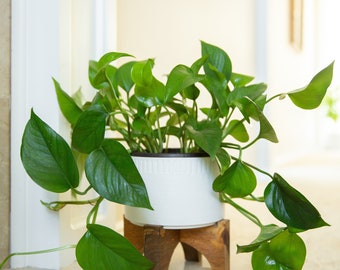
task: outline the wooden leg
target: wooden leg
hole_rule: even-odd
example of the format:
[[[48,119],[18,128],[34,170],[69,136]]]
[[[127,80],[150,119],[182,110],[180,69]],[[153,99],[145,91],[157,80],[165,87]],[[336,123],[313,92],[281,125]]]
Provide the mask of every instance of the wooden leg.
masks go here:
[[[176,247],[179,242],[179,230],[166,230],[162,228],[164,227],[158,226],[145,226],[144,229],[145,236],[144,245],[144,255],[153,262],[155,263],[153,270],[164,270],[169,268],[170,261],[173,253]]]
[[[180,241],[189,245],[195,249],[200,253],[205,256],[210,264],[212,270],[230,270],[229,253],[229,221],[223,220],[212,226],[194,229],[185,230],[181,230]]]
[[[181,244],[184,252],[185,258],[188,261],[197,262],[201,261],[201,254],[194,248],[187,244],[182,242]]]
[[[199,228],[176,230],[165,229],[161,226],[148,226],[146,225],[143,227],[135,225],[124,218],[124,235],[137,249],[155,264],[153,270],[164,270],[168,269],[172,255],[178,243],[182,244],[186,260],[191,261],[200,261],[202,255],[204,255],[208,261],[212,270],[230,270],[230,263],[229,258],[230,254],[229,245],[229,220],[222,220],[211,226]]]

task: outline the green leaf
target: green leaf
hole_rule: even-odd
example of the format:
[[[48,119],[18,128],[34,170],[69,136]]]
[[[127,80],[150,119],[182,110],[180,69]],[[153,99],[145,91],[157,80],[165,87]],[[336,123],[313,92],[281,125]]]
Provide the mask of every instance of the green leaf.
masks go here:
[[[306,248],[304,243],[302,239],[295,233],[290,233],[287,229],[279,234],[268,243],[263,244],[262,246],[253,252],[252,259],[252,264],[253,270],[301,270],[305,261],[306,253]]]
[[[259,133],[257,137],[257,139],[263,138],[275,143],[279,142],[274,129],[270,123],[256,103],[247,97],[243,97],[245,98],[241,98],[234,102],[237,106],[247,121],[251,116],[254,119],[258,120],[260,124],[260,128]]]
[[[84,153],[89,153],[100,146],[104,138],[105,133],[105,129],[106,119],[108,114],[101,105],[93,105],[86,110],[79,118],[73,130],[72,135],[72,146],[78,151]]]
[[[114,231],[101,225],[93,224],[87,224],[87,231],[77,244],[76,251],[76,257],[79,264],[84,270],[105,270],[109,269],[116,270],[145,270],[153,268],[153,263],[144,257],[126,238]]]
[[[295,105],[303,109],[314,109],[318,107],[321,103],[325,95],[327,90],[331,83],[333,75],[333,67],[334,61],[331,64],[322,70],[317,74],[313,77],[309,84],[304,88],[293,91],[288,93],[289,97]]]
[[[266,91],[267,87],[267,85],[263,83],[259,83],[261,84],[256,84],[242,87],[238,87],[236,88],[232,91],[230,93],[227,100],[229,105],[233,105],[235,101],[241,98],[246,97],[254,101],[259,97]]]
[[[204,78],[201,82],[206,88],[209,92],[213,98],[213,100],[217,105],[220,110],[224,116],[227,116],[229,111],[229,106],[227,102],[227,97],[229,93],[227,89],[227,87],[226,83],[209,77]]]
[[[110,63],[122,57],[131,57],[131,55],[125,53],[117,52],[109,52],[102,56],[99,61],[95,61],[91,60],[89,63],[89,67],[88,72],[89,80],[92,86],[97,89],[101,89],[107,87],[108,85],[105,72],[106,68],[109,64]]]
[[[181,91],[186,88],[193,85],[204,78],[204,76],[195,74],[190,68],[184,65],[177,65],[177,66],[173,68],[168,77],[165,87],[165,93],[164,102],[168,101]]]
[[[117,141],[110,139],[105,139],[102,144],[101,148],[94,151],[89,155],[86,161],[85,168],[86,175],[90,183],[97,192],[99,194],[108,200],[126,205],[152,209],[150,204],[145,185],[130,155],[124,147]]]
[[[210,157],[214,158],[215,157],[217,152],[220,148],[221,143],[222,139],[222,133],[221,129],[217,123],[208,121],[203,121],[199,122],[194,124],[196,125],[189,125],[191,124],[186,125],[186,128],[189,133],[189,135],[195,142],[195,143],[207,153],[208,153]]]
[[[127,92],[129,92],[132,88],[134,84],[134,83],[131,76],[132,68],[136,62],[137,61],[132,61],[124,64],[120,67],[118,69],[116,74],[116,78],[119,86]]]
[[[291,186],[278,174],[274,174],[273,181],[268,184],[264,192],[265,203],[268,208],[273,215],[279,220],[291,227],[303,230],[307,230],[309,229],[316,228],[329,225],[321,218],[321,216],[317,209],[298,191]]]
[[[230,59],[226,52],[221,49],[218,47],[201,41],[201,51],[202,57],[207,56],[208,56],[207,62],[204,65],[204,70],[207,75],[214,78],[216,77],[216,72],[213,71],[211,67],[213,66],[219,73],[223,74],[226,81],[229,81],[232,71],[232,64]]]
[[[192,99],[190,100],[195,100],[199,97],[200,93],[200,90],[195,85],[191,85],[185,88],[181,91],[181,95],[185,98]]]
[[[53,80],[54,84],[58,102],[61,111],[63,115],[66,119],[71,125],[74,125],[83,111],[81,110],[83,109],[79,108],[75,101],[64,91],[63,90],[58,82],[54,79]]]
[[[226,151],[222,148],[221,148],[217,151],[216,156],[216,158],[219,164],[221,173],[222,174],[229,168],[231,161],[231,160],[230,156],[227,151]]]
[[[255,250],[262,244],[267,242],[276,236],[284,230],[285,229],[274,224],[269,224],[271,225],[266,225],[261,227],[261,229],[260,233],[256,239],[250,244],[241,246],[237,244],[237,253],[242,253],[251,252]]]
[[[241,142],[246,142],[249,140],[249,136],[247,130],[244,125],[242,121],[236,120],[231,120],[227,127],[226,131],[225,132],[233,137],[237,140]]]
[[[246,165],[240,160],[236,160],[222,175],[220,175],[216,178],[213,183],[213,190],[217,192],[224,192],[228,194],[233,197],[244,197],[250,194],[254,191],[257,182],[256,177],[253,171]]]
[[[133,66],[131,72],[131,77],[133,81],[136,85],[143,86],[147,86],[151,84],[153,80],[152,67],[153,69],[154,61],[151,59],[149,59],[145,61],[136,62]]]
[[[79,184],[79,176],[78,169],[70,148],[63,138],[37,116],[32,109],[30,119],[26,125],[22,139],[21,152],[21,159],[25,169],[28,174],[34,182],[46,190],[59,193],[64,192],[72,188],[76,188]]]
[[[234,86],[235,87],[239,87],[244,86],[251,82],[254,78],[254,77],[242,74],[234,73],[232,73],[230,80]]]

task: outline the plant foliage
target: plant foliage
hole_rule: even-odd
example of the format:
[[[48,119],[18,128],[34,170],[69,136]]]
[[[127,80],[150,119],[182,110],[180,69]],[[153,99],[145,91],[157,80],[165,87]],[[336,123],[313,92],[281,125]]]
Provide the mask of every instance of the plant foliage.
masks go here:
[[[332,80],[333,63],[314,76],[306,86],[296,90],[284,92],[269,98],[265,83],[252,83],[253,77],[232,71],[232,62],[227,53],[216,46],[201,41],[201,56],[190,66],[179,64],[170,71],[164,82],[156,78],[153,72],[154,59],[131,60],[131,55],[118,52],[107,53],[97,61],[90,61],[88,74],[90,83],[97,91],[93,99],[81,102],[67,94],[55,79],[54,84],[61,112],[68,121],[71,128],[71,141],[70,145],[33,112],[26,126],[22,141],[21,156],[25,168],[31,179],[46,190],[59,193],[70,190],[79,197],[85,192],[78,191],[79,173],[83,167],[89,187],[86,191],[94,189],[100,197],[91,200],[93,207],[87,220],[87,231],[77,244],[76,255],[80,266],[86,269],[150,269],[153,265],[144,257],[124,238],[109,228],[96,224],[96,218],[99,205],[105,199],[126,205],[152,209],[144,183],[130,156],[132,151],[158,153],[166,152],[172,139],[182,153],[205,152],[220,166],[220,174],[215,180],[212,188],[221,195],[221,201],[230,204],[260,227],[260,234],[252,243],[238,247],[238,252],[253,252],[252,265],[255,270],[274,269],[301,269],[305,259],[305,245],[297,233],[327,225],[315,207],[298,191],[277,173],[272,175],[243,160],[242,153],[261,139],[276,143],[278,139],[274,129],[264,112],[264,108],[270,102],[288,96],[296,106],[305,109],[313,109],[319,106]],[[270,213],[284,225],[263,225],[258,218],[235,202],[234,197],[264,201]],[[258,184],[254,170],[267,175],[270,179],[262,198],[257,198],[252,194]],[[52,209],[57,210],[72,202],[55,202],[45,205]],[[203,107],[199,103],[204,91],[204,98],[210,97]],[[256,135],[249,131],[254,124],[259,127]],[[75,162],[77,156],[85,156],[85,162]],[[113,64],[118,58],[124,63],[119,66]]]

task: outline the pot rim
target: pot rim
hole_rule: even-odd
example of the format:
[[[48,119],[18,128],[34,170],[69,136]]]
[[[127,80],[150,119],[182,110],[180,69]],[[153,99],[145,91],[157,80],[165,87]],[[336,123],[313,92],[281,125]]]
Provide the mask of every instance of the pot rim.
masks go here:
[[[132,151],[131,156],[136,157],[149,157],[166,158],[190,157],[209,157],[209,155],[205,152],[201,152],[185,153],[181,153],[179,148],[168,148],[170,149],[165,149],[162,153],[158,153],[140,152],[133,152]]]

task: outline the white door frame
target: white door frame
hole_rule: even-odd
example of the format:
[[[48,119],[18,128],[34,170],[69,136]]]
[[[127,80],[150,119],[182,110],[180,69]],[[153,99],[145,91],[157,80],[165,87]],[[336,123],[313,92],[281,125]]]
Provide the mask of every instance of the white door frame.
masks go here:
[[[60,130],[60,117],[56,100],[53,90],[52,77],[60,78],[63,65],[63,58],[59,55],[62,47],[72,46],[72,43],[64,44],[60,37],[73,33],[62,33],[61,17],[63,12],[62,5],[67,2],[63,0],[12,0],[12,52],[11,93],[12,97],[11,106],[11,233],[11,252],[31,251],[58,247],[60,243],[59,215],[48,210],[40,205],[40,200],[49,201],[58,199],[57,195],[44,191],[30,180],[23,168],[20,158],[20,151],[21,139],[25,124],[29,118],[31,107],[46,122],[54,129]],[[91,45],[91,55],[96,57],[111,45],[115,43],[115,25],[105,26],[109,19],[114,22],[115,0],[89,0],[95,8],[91,13],[91,21],[97,22],[92,30],[87,33],[92,37],[96,37]],[[11,261],[11,268],[28,266],[55,269],[60,269],[60,257],[58,253],[29,256],[14,256]],[[70,6],[68,10],[72,11],[72,6],[77,1],[68,1]],[[111,35],[108,43],[108,31],[114,31]]]

